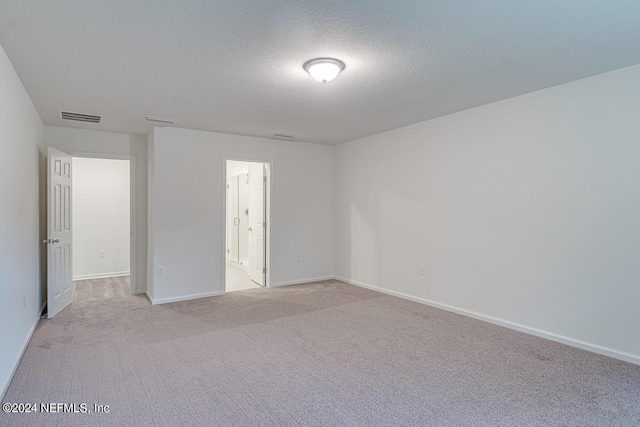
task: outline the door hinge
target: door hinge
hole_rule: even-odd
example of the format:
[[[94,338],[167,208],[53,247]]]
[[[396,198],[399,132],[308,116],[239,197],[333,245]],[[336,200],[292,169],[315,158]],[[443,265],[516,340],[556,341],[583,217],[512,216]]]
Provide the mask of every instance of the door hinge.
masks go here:
[[[263,273],[266,273],[267,271],[266,267],[263,267]]]
[[[267,180],[267,176],[265,176],[267,175],[263,176],[263,182],[265,182],[266,184]]]
[[[230,187],[230,186],[228,183],[226,188],[229,189]]]
[[[263,222],[263,228],[266,228],[267,226],[267,222],[265,222],[267,221]]]

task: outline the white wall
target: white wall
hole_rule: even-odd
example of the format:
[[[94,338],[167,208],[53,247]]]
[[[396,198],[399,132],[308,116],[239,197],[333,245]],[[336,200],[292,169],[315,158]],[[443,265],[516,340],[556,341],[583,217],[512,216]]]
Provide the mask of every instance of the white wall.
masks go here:
[[[165,275],[154,277],[154,301],[159,302],[223,292],[225,226],[224,221],[225,176],[223,170],[224,158],[271,162],[271,265],[268,275],[273,286],[333,276],[333,146],[291,142],[174,128],[154,128],[154,175],[153,234],[155,267],[163,266]],[[300,263],[296,261],[296,253],[301,255]]]
[[[558,335],[604,348],[588,348],[640,363],[640,161],[640,66],[634,66],[339,145],[336,152],[336,275],[401,294],[446,305]],[[421,263],[427,266],[425,277],[418,274]]]
[[[0,326],[0,401],[4,394],[21,355],[39,318],[42,300],[39,271],[38,196],[39,187],[38,162],[38,145],[42,142],[44,126],[31,100],[4,51],[0,45],[0,147],[4,156],[0,172],[0,198],[2,205],[0,211]],[[26,307],[22,304],[26,297]]]
[[[154,256],[153,223],[152,225],[154,196],[154,164],[155,160],[154,151],[154,132],[152,129],[147,136],[147,176],[146,178],[147,186],[146,215],[145,221],[146,227],[146,279],[146,293],[153,301],[154,295],[154,267],[153,262]]]
[[[84,154],[126,155],[134,157],[136,174],[135,185],[136,203],[135,207],[136,229],[136,258],[135,279],[136,287],[134,291],[138,293],[146,291],[147,262],[147,230],[146,226],[147,216],[147,143],[145,135],[139,135],[98,131],[94,130],[49,126],[45,126],[45,146],[51,146],[73,155]],[[42,147],[43,151],[46,152],[46,147]],[[46,204],[46,199],[40,201]]]
[[[75,157],[73,161],[73,204],[73,280],[128,275],[130,267],[130,168],[128,160],[101,159]]]

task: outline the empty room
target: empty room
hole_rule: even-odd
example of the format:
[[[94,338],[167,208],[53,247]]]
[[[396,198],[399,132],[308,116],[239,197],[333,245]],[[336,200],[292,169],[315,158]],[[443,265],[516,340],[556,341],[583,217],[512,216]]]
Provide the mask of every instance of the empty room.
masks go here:
[[[0,170],[0,374],[1,426],[640,426],[640,2],[634,0],[340,1],[246,0],[194,1],[0,0],[0,143],[5,159]]]

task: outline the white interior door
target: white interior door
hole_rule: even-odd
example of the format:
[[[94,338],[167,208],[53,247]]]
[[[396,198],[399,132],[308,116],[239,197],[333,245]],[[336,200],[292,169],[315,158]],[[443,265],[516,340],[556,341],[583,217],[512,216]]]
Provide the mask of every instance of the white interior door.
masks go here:
[[[48,318],[51,318],[61,311],[72,302],[73,297],[72,282],[72,186],[72,156],[52,148],[48,148],[48,180],[47,187],[48,193],[47,206],[48,224],[47,241],[48,249],[47,253],[48,265],[48,287],[47,292]]]
[[[228,230],[227,249],[227,255],[229,260],[236,263],[239,263],[239,229],[240,221],[238,211],[238,176],[229,177],[227,183],[227,226]]]
[[[244,269],[247,269],[249,258],[249,233],[248,228],[250,227],[248,214],[249,202],[249,180],[248,173],[238,175],[239,182],[238,183],[238,215],[240,220],[239,233],[239,262]]]
[[[265,195],[264,164],[251,163],[249,167],[249,191],[250,195],[249,204],[249,272],[251,280],[262,286],[265,286],[265,242],[264,237],[265,231]]]

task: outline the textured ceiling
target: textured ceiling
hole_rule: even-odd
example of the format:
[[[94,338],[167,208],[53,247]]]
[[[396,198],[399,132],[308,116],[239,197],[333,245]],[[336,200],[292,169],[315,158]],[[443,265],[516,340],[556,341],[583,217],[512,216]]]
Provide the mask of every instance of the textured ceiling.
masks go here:
[[[46,124],[69,126],[74,124],[58,119],[58,109],[104,116],[100,125],[81,124],[77,126],[123,132],[146,133],[151,126],[145,119],[148,114],[179,119],[178,127],[269,137],[276,132],[296,135],[296,140],[325,143],[339,143],[640,62],[640,0],[465,0],[393,0],[220,0],[216,1],[126,0],[0,0],[0,40]],[[337,57],[346,63],[346,69],[336,80],[324,85],[313,80],[301,67],[306,60],[323,56]]]

